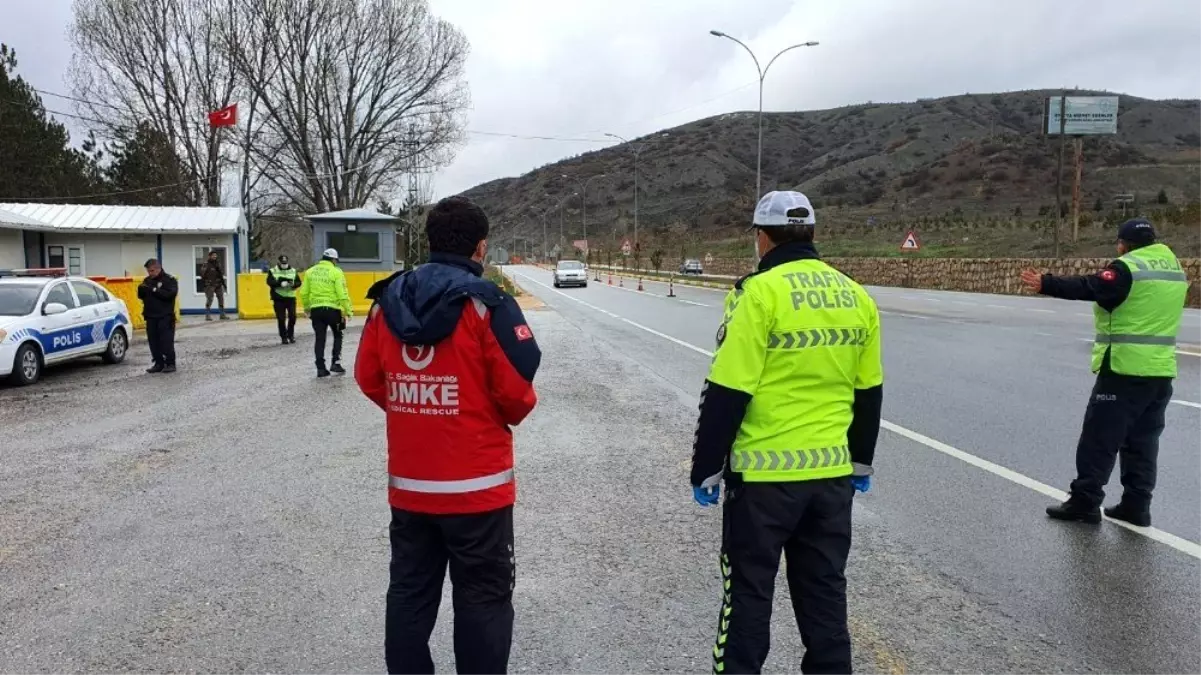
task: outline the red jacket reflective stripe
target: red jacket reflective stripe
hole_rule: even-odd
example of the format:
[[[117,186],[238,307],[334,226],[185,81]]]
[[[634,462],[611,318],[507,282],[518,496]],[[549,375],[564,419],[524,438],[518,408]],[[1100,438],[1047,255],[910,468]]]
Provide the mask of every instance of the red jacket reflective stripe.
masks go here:
[[[521,422],[537,404],[531,372],[528,380],[514,363],[530,356],[521,352],[533,349],[535,370],[538,353],[533,337],[514,301],[508,297],[503,305],[489,309],[479,300],[467,299],[453,333],[435,345],[406,345],[393,334],[377,306],[369,314],[359,346],[354,374],[362,392],[386,412],[389,474],[393,477],[388,499],[393,507],[419,512],[447,514],[483,512],[514,504],[516,484],[512,479],[490,488],[462,491],[451,481],[494,478],[484,484],[496,484],[496,475],[514,468],[512,426]],[[413,485],[416,489],[398,489],[396,483]],[[512,337],[496,335],[498,331],[512,332]]]

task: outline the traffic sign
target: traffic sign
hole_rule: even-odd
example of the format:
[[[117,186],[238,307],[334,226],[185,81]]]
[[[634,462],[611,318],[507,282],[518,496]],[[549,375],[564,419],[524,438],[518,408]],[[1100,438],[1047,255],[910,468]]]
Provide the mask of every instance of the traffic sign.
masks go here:
[[[917,238],[915,231],[909,230],[900,248],[903,251],[916,251],[920,249],[920,244]]]
[[[629,240],[625,239],[622,244],[621,251],[623,256],[629,256],[631,253],[631,245]]]

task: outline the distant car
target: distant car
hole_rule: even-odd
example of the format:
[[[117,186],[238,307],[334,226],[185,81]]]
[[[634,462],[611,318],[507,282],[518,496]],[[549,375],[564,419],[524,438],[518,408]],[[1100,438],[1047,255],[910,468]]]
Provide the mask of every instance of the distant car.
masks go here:
[[[583,287],[587,287],[588,283],[587,270],[585,264],[579,261],[571,260],[564,260],[559,261],[554,271],[554,276],[553,285],[557,288],[565,286],[576,285]]]
[[[132,334],[132,325],[128,308],[122,300],[114,297],[103,287],[83,277],[65,276],[60,272],[36,270],[0,271],[0,379],[7,378],[16,385],[29,385],[38,381],[47,365],[92,356],[100,356],[105,363],[118,364],[125,358]]]
[[[694,274],[699,275],[703,274],[703,267],[701,261],[696,259],[686,259],[681,265],[679,270],[681,274]]]

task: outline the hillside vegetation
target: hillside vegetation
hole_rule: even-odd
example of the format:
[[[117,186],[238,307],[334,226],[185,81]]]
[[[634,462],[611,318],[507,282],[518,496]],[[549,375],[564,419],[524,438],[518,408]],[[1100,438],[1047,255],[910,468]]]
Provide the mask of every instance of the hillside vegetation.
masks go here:
[[[905,230],[916,226],[937,252],[949,255],[1044,253],[1050,248],[1050,221],[1054,216],[1058,139],[1041,135],[1044,100],[1056,91],[1024,91],[993,94],[972,94],[906,103],[871,103],[828,110],[766,114],[764,126],[763,189],[799,189],[814,199],[820,224],[851,254],[895,249]],[[633,144],[646,144],[639,161],[640,238],[646,247],[720,246],[723,239],[733,240],[746,224],[754,199],[757,114],[743,111],[699,120],[622,144],[576,156],[515,177],[486,182],[463,193],[482,204],[497,221],[513,225],[536,249],[542,244],[542,215],[565,197],[565,239],[581,237],[581,200],[570,196],[590,175],[607,174],[587,185],[587,220],[593,248],[610,248],[634,230]],[[1111,225],[1124,216],[1113,199],[1119,194],[1133,194],[1137,202],[1126,209],[1158,218],[1165,233],[1183,246],[1197,248],[1197,209],[1188,206],[1201,199],[1201,100],[1150,100],[1121,95],[1118,135],[1083,139],[1081,242],[1064,244],[1065,253],[1084,252],[1112,241]],[[1071,204],[1072,150],[1069,142],[1063,172],[1065,201]],[[548,218],[551,244],[558,240],[559,212]]]

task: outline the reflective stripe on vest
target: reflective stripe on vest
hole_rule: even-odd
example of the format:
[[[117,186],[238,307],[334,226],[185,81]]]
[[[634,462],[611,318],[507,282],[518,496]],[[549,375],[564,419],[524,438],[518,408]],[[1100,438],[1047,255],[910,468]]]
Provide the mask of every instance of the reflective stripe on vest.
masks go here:
[[[460,494],[484,490],[504,485],[513,481],[515,477],[513,468],[498,473],[470,479],[441,481],[437,480],[426,480],[406,478],[393,475],[389,475],[389,483],[392,488],[405,491],[432,494]]]
[[[1176,337],[1160,336],[1134,335],[1105,335],[1099,334],[1094,337],[1096,342],[1102,344],[1131,344],[1175,346],[1176,342]]]
[[[821,469],[851,464],[847,446],[799,450],[737,450],[732,451],[730,469],[735,472],[758,471],[787,471],[811,469]]]

